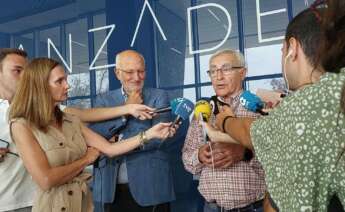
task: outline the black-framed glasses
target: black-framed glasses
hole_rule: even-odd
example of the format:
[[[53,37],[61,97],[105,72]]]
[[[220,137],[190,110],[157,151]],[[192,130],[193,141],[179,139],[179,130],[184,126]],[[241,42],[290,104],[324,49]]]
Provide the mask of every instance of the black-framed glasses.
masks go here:
[[[0,140],[0,147],[5,148],[7,148],[8,150],[10,143],[8,141],[1,139]],[[10,152],[7,152],[7,154],[11,154],[18,157],[20,156],[16,153],[12,152],[8,151]]]
[[[222,72],[223,75],[229,75],[239,70],[240,69],[244,68],[244,66],[233,66],[230,64],[226,64],[224,65],[220,68],[216,69],[218,68],[212,68],[208,70],[207,69],[207,74],[212,78],[217,76],[217,72],[219,71]]]

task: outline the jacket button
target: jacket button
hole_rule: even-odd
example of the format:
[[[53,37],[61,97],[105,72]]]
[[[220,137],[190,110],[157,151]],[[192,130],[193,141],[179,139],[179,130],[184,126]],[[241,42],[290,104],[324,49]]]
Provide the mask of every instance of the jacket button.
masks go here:
[[[73,191],[71,190],[69,190],[68,193],[68,195],[73,195]]]
[[[62,206],[61,211],[66,211],[66,209],[67,208],[63,207]]]
[[[63,142],[61,142],[60,141],[59,146],[63,146]]]

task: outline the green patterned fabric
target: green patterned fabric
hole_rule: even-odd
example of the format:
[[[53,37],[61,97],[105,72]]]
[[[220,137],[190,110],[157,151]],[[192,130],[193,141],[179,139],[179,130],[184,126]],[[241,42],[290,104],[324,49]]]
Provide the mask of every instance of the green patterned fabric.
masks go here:
[[[272,111],[269,116],[261,118],[254,122],[251,128],[251,137],[257,157],[263,166],[266,174],[266,183],[272,198],[282,212],[321,211],[326,211],[328,203],[332,195],[336,193],[344,206],[345,204],[345,154],[341,155],[345,149],[345,120],[344,116],[341,112],[340,103],[341,92],[345,79],[345,68],[339,74],[327,73],[322,76],[319,82],[312,85],[307,86],[284,99],[277,108]]]

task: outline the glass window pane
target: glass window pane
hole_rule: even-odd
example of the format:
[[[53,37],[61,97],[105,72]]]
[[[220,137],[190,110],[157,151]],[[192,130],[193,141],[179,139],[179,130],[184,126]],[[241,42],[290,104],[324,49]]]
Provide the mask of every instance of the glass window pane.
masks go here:
[[[310,7],[310,5],[315,1],[313,0],[292,0],[293,10],[293,16],[295,16],[300,12],[309,7]]]
[[[214,95],[215,95],[215,93],[212,85],[208,86],[205,86],[201,87],[201,97],[210,97]]]
[[[190,5],[190,1],[182,1],[158,0],[155,5],[155,13],[164,32],[168,39],[164,41],[158,29],[155,28],[156,43],[157,67],[158,68],[157,73],[158,87],[169,87],[195,83],[194,64],[194,60],[193,56],[188,54],[187,27],[186,10]]]
[[[225,37],[228,29],[230,26],[230,36],[222,46],[215,50],[210,52],[201,53],[200,58],[200,72],[201,82],[210,82],[210,78],[208,76],[206,72],[209,66],[209,59],[213,53],[222,49],[239,49],[238,28],[237,4],[236,1],[223,0],[219,0],[213,3],[223,6],[229,14],[231,21],[231,26],[228,20],[226,14],[220,8],[216,7],[204,7],[197,10],[198,20],[198,26],[197,26],[199,38],[199,50],[208,49],[217,46]],[[205,4],[205,1],[198,1],[199,5]]]
[[[257,46],[277,44],[282,42],[282,38],[278,38],[285,35],[285,30],[288,23],[289,22],[287,10],[286,0],[261,0],[259,1],[261,21],[258,23],[258,17],[259,15],[256,10],[257,5],[255,1],[251,0],[243,0],[243,7],[245,43],[245,48],[249,48]],[[278,13],[272,14],[262,15],[262,13],[275,11]],[[261,35],[263,40],[259,41],[258,29],[261,30],[260,37]],[[265,41],[268,39],[277,39],[279,40]],[[282,9],[286,11],[278,11]],[[258,25],[262,27],[258,28]]]
[[[198,21],[198,25],[199,41],[200,49],[206,49],[211,48],[217,45],[224,39],[229,28],[230,28],[230,36],[224,44],[220,47],[221,49],[226,48],[238,49],[238,27],[237,5],[236,1],[222,0],[216,1],[211,3],[215,3],[225,8],[225,10],[229,13],[230,17],[230,23],[228,20],[225,12],[219,8],[210,6],[204,7],[197,9]],[[205,4],[205,1],[198,1],[199,5]]]
[[[282,44],[274,44],[276,45],[261,46],[257,47],[247,48],[245,50],[245,56],[248,69],[247,76],[256,76],[272,74],[281,74],[282,72],[281,57],[282,53],[281,52]]]
[[[77,99],[73,100],[68,100],[67,102],[67,106],[71,107],[84,108],[89,108],[91,107],[91,103],[90,99]]]
[[[284,79],[282,78],[273,78],[269,79],[255,80],[247,81],[246,84],[247,90],[249,90],[255,94],[258,88],[272,90],[278,90],[282,91],[286,88]]]
[[[98,94],[106,92],[109,90],[109,74],[108,69],[101,69],[96,71],[96,94]]]
[[[62,62],[59,56],[58,57],[57,51],[60,53],[63,58],[65,55],[62,51],[61,45],[60,32],[60,27],[53,27],[39,32],[39,47],[38,56],[41,57],[48,57],[48,38],[50,39],[53,44],[53,45],[51,45],[50,46],[50,52],[51,58],[52,58],[60,62]],[[55,48],[57,49],[52,48],[54,44]]]
[[[281,73],[281,46],[288,22],[287,4],[286,0],[260,0],[258,5],[251,0],[243,0],[244,27],[245,55],[246,61],[248,65],[248,72],[247,76],[257,76],[271,74]],[[257,13],[256,6],[259,6],[260,14]],[[258,24],[258,19],[259,15],[262,18]],[[262,33],[259,34],[258,26]],[[266,16],[262,14],[266,12]]]
[[[103,93],[109,90],[109,76],[108,69],[96,69],[96,94]],[[94,40],[94,55],[96,55],[100,47],[103,43],[106,37],[107,33],[105,30],[101,30],[93,32]],[[95,63],[95,66],[103,66],[108,64],[107,44],[107,42],[98,57]],[[105,26],[106,26],[106,16],[105,14],[101,14],[93,17],[93,20],[94,28]],[[114,63],[114,61],[113,61],[109,63]]]
[[[17,35],[19,36],[14,36],[14,47],[17,48],[22,48],[27,52],[28,56],[30,59],[34,58],[34,44],[33,33],[27,33],[29,34]]]
[[[66,58],[67,64],[70,64],[70,56],[69,37],[70,33],[72,38],[71,40],[72,54],[72,73],[67,72],[69,75],[70,90],[69,91],[69,97],[81,96],[85,96],[90,95],[90,83],[89,60],[89,55],[88,34],[87,23],[86,19],[80,19],[76,21],[68,24],[66,24],[66,32],[65,36],[66,42]]]
[[[69,97],[84,96],[86,96],[90,94],[90,77],[89,73],[80,73],[78,74],[69,74],[68,77],[68,82],[70,86],[70,88],[68,92]]]

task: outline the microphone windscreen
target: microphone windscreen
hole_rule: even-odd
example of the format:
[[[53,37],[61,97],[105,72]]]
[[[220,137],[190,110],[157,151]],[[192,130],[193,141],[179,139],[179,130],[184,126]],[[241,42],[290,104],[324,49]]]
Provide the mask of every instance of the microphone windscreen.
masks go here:
[[[240,96],[240,102],[242,106],[243,106],[248,110],[253,112],[257,112],[261,110],[264,106],[264,104],[262,100],[257,96],[248,91],[244,91]]]
[[[207,122],[209,119],[211,115],[212,111],[210,103],[205,100],[200,100],[198,101],[197,101],[195,106],[194,113],[195,118],[200,118],[198,117],[202,116],[203,120]]]
[[[176,115],[180,117],[184,120],[188,119],[191,113],[193,112],[194,106],[193,102],[187,99],[183,99],[183,101],[182,101],[178,104],[177,105],[172,112]]]

